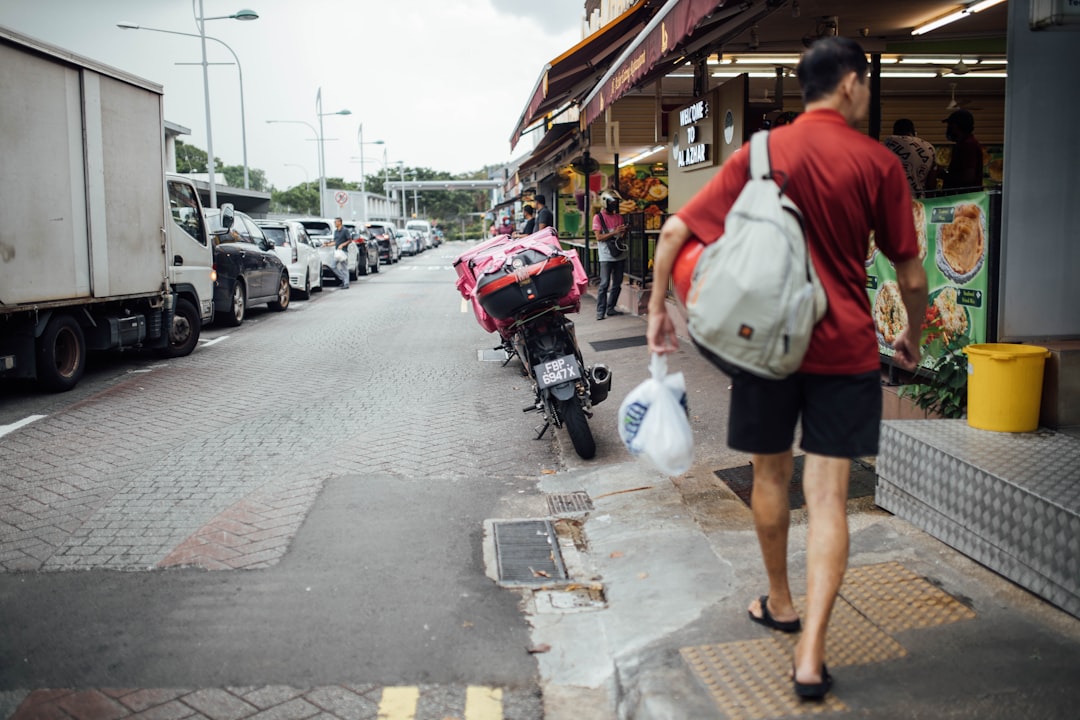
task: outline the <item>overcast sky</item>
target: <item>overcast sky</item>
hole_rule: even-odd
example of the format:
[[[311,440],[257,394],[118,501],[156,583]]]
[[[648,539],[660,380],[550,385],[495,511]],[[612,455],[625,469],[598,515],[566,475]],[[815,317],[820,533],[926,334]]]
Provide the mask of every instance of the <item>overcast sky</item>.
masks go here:
[[[314,97],[321,86],[323,113],[348,108],[352,115],[324,117],[327,175],[360,180],[358,129],[363,122],[363,141],[384,140],[387,160],[459,174],[511,159],[509,138],[544,65],[580,40],[584,0],[202,0],[205,17],[226,16],[249,7],[261,16],[250,23],[227,19],[206,21],[206,34],[226,42],[239,57],[243,74],[249,167],[262,169],[279,189],[317,178],[317,144],[312,130],[300,124],[266,124],[267,119],[303,120],[318,128]],[[192,130],[184,140],[206,150],[202,75],[199,62],[199,39],[116,27],[119,21],[197,35],[192,0],[0,0],[0,24],[163,85],[165,119]],[[241,123],[238,73],[235,65],[209,66],[214,154],[227,164],[242,165]],[[365,145],[364,173],[382,174],[384,145]],[[230,53],[218,43],[207,42],[208,62],[233,62]],[[517,145],[516,156],[532,147],[527,138]]]

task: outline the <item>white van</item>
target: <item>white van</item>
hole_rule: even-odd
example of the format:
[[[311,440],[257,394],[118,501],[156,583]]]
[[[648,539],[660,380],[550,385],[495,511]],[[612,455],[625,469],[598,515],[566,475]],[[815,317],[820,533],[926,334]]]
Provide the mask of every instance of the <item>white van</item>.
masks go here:
[[[431,224],[425,220],[408,220],[404,229],[421,232],[423,236],[425,245],[425,249],[429,249],[433,247],[433,236]]]

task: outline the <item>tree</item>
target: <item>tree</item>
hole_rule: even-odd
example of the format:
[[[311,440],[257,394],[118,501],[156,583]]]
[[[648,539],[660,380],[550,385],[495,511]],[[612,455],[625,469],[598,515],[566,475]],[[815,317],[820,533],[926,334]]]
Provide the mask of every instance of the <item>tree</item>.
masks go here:
[[[270,212],[280,214],[290,214],[317,215],[319,206],[318,197],[318,182],[307,182],[283,191],[271,189],[271,197]]]
[[[203,173],[207,172],[207,162],[208,156],[207,152],[192,145],[186,144],[179,140],[175,142],[176,148],[176,161],[178,173]]]

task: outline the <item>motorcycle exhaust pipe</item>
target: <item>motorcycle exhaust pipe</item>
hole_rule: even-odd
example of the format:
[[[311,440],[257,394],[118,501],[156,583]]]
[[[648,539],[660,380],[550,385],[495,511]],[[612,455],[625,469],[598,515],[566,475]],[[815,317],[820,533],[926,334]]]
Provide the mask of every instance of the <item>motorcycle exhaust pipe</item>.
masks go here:
[[[601,363],[597,363],[592,367],[589,378],[590,398],[593,405],[598,404],[607,398],[610,390],[612,378],[612,373],[609,367]]]

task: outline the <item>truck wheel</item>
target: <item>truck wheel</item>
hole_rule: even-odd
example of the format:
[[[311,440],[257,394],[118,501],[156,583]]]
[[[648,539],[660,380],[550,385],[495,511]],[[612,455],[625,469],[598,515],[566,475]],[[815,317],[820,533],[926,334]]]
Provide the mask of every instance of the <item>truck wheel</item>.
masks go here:
[[[82,377],[85,369],[85,343],[83,331],[75,319],[65,314],[58,314],[53,316],[47,325],[44,332],[37,342],[37,382],[45,389],[55,392],[63,392],[72,389]]]
[[[235,327],[241,325],[246,315],[246,291],[243,282],[237,278],[232,294],[229,311],[223,315],[223,321],[226,325]]]
[[[169,332],[168,343],[160,352],[161,356],[172,358],[185,356],[191,353],[195,347],[199,338],[201,329],[201,319],[199,313],[194,304],[182,297],[177,299],[175,312]]]
[[[596,448],[595,442],[584,411],[576,397],[566,401],[560,401],[559,407],[562,418],[575,450],[582,459],[591,459],[595,456]]]
[[[282,272],[279,282],[279,286],[277,294],[277,300],[268,304],[269,309],[276,312],[284,311],[288,308],[290,301],[290,287],[288,275]]]

